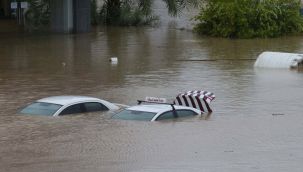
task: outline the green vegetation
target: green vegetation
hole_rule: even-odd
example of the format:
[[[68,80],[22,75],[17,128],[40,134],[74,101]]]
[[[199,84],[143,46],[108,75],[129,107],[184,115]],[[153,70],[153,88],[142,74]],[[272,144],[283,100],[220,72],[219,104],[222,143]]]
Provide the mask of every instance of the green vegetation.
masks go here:
[[[151,24],[152,22],[157,20],[157,17],[153,16],[149,10],[148,10],[144,8],[147,8],[142,5],[134,3],[129,1],[118,3],[114,3],[114,1],[106,1],[102,8],[100,12],[100,22],[109,25],[142,25]],[[149,5],[151,4],[146,4]]]
[[[194,18],[199,22],[195,27],[195,31],[201,34],[213,36],[235,38],[274,37],[275,37],[287,34],[298,33],[303,31],[303,19],[300,15],[300,4],[299,0],[227,0],[210,0],[202,6],[200,14]]]
[[[146,25],[151,24],[156,21],[157,21],[158,17],[153,15],[152,10],[153,0],[105,0],[105,1],[101,9],[98,13],[98,22],[103,24],[110,25],[127,25],[125,26],[134,25]],[[183,9],[188,6],[197,6],[199,0],[163,0],[166,4],[168,11],[170,15],[175,16]]]
[[[105,0],[101,9],[98,9],[96,2],[98,0],[91,0],[91,23],[94,25],[100,24],[111,25],[129,26],[148,25],[152,24],[158,21],[158,16],[153,15],[152,8],[153,4],[153,0]],[[25,28],[29,31],[41,31],[49,29],[50,21],[50,0],[26,0],[29,4],[30,8],[26,11],[25,16],[25,22],[26,20]],[[200,0],[163,0],[165,3],[167,8],[170,15],[175,16],[179,14],[181,10],[188,6],[197,6],[199,1]]]
[[[50,10],[49,6],[50,0],[27,0],[29,4],[30,8],[26,11],[25,16],[25,22],[26,20],[25,28],[29,31],[41,31],[46,30],[49,28],[50,20]]]

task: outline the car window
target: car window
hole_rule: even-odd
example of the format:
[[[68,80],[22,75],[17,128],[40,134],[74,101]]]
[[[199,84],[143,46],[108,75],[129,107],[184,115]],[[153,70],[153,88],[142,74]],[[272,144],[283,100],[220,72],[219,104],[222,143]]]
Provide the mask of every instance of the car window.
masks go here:
[[[78,104],[72,105],[64,109],[60,114],[61,115],[73,114],[78,113],[84,113],[85,111],[83,103]]]
[[[171,119],[175,118],[174,112],[172,111],[168,111],[170,112],[166,112],[161,115],[156,119],[157,121],[160,120]]]
[[[39,115],[44,115],[51,116],[58,110],[63,106],[61,105],[49,103],[39,102],[35,102],[27,106],[20,111],[20,113],[24,114]]]
[[[177,110],[177,113],[178,117],[184,117],[197,115],[197,113],[191,110]]]
[[[189,110],[176,110],[175,113],[176,111],[176,116],[174,115],[173,111],[166,112],[161,115],[156,119],[158,121],[159,120],[172,119],[176,117],[184,117],[197,115],[197,113],[193,111]]]
[[[152,119],[156,114],[157,113],[147,112],[140,111],[128,110],[122,110],[122,111],[113,116],[112,118],[117,119],[132,120],[147,121],[151,121]]]
[[[91,112],[102,111],[109,110],[106,106],[100,103],[94,102],[87,102],[89,103],[84,103],[84,104],[86,111],[87,112]]]

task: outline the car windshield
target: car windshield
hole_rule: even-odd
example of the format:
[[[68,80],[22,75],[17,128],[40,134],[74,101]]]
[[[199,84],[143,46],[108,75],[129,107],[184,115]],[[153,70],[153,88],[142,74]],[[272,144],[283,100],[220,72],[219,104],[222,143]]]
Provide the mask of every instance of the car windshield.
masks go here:
[[[49,103],[39,102],[35,102],[31,104],[30,104],[20,111],[20,113],[24,114],[37,115],[41,115],[52,116],[56,111],[62,107],[62,105],[55,104]]]
[[[156,114],[156,113],[140,111],[128,110],[124,110],[120,112],[113,116],[112,118],[116,119],[131,120],[147,121],[151,121],[152,119]]]

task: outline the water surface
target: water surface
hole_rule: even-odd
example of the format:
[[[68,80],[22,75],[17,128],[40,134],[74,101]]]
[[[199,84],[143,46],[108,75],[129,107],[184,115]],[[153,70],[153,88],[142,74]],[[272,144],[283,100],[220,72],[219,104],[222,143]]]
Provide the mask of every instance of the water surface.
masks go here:
[[[289,171],[298,172],[302,171],[303,151],[303,122],[301,101],[303,96],[303,75],[300,71],[253,69],[254,60],[262,51],[277,51],[302,53],[303,37],[285,37],[274,39],[237,40],[203,37],[194,34],[186,29],[179,29],[173,25],[165,25],[157,28],[133,28],[103,27],[97,28],[91,33],[75,35],[54,35],[0,34],[0,171],[80,171],[166,171],[198,171],[215,172],[228,171],[232,172],[253,171]],[[214,111],[211,115],[172,121],[154,122],[123,121],[110,119],[111,112],[103,114],[96,113],[54,118],[34,116],[22,116],[17,114],[18,108],[42,97],[58,95],[88,95],[119,103],[133,105],[140,99],[150,96],[173,98],[180,92],[199,89],[215,92],[216,98],[212,105]],[[109,57],[117,56],[120,61],[116,65],[109,63]],[[183,61],[199,59],[211,61]]]

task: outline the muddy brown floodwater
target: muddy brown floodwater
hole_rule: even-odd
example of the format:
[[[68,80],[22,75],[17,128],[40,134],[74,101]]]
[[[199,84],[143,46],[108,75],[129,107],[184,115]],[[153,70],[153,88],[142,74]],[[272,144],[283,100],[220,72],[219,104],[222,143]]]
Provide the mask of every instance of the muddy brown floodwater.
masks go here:
[[[303,115],[302,111],[303,89],[303,73],[295,70],[258,70],[253,68],[254,60],[242,60],[246,59],[255,59],[263,51],[278,51],[302,53],[303,37],[301,36],[272,39],[234,40],[203,37],[194,34],[186,29],[178,29],[168,25],[155,28],[118,28],[112,27],[95,29],[92,33],[73,35],[48,35],[0,34],[0,171],[7,172],[21,171],[26,172],[72,171],[77,172],[105,171],[114,172],[126,171],[145,172],[191,172],[195,171],[212,172],[262,172],[266,171],[281,172],[289,171],[301,172],[303,168]],[[86,95],[98,97],[114,102],[132,105],[146,96],[173,98],[177,93],[201,88],[216,93],[216,99],[212,104],[214,111],[212,115],[174,121],[156,122],[123,121],[110,119],[111,112],[103,114],[99,113],[53,118],[49,117],[27,116],[17,115],[18,108],[42,97],[57,95]],[[112,66],[107,59],[116,55],[119,60],[118,64]],[[218,60],[216,61],[179,61],[194,59]]]

